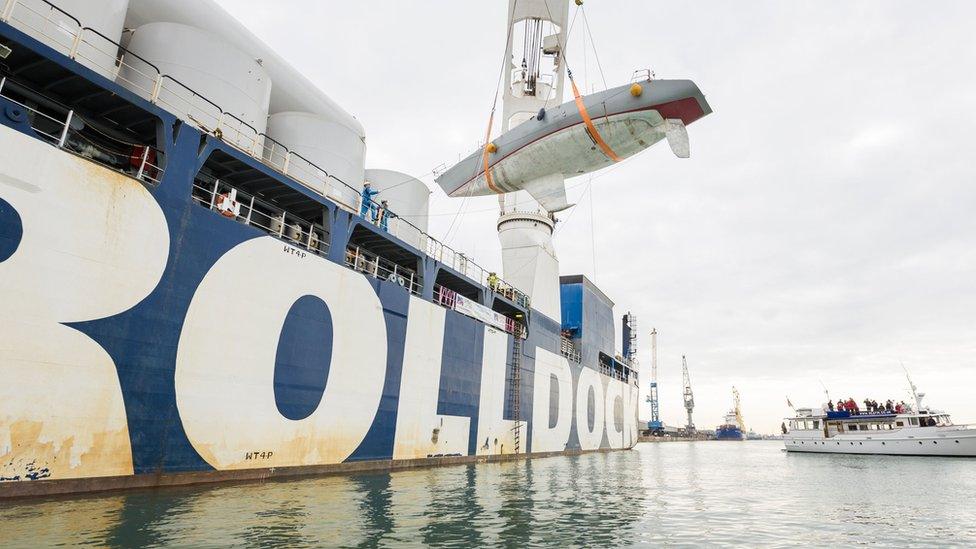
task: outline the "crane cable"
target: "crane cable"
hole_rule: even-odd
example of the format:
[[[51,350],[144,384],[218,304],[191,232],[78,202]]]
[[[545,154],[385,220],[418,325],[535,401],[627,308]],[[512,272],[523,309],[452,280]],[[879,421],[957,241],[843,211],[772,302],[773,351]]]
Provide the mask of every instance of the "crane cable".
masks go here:
[[[567,75],[570,81],[576,106],[585,124],[587,133],[591,139],[601,150],[605,156],[614,162],[619,162],[622,160],[605,141],[593,123],[586,108],[578,89],[569,64],[568,58],[565,54],[565,50],[560,43],[560,51],[564,52],[563,57],[566,64]],[[583,5],[582,0],[576,0],[578,10],[582,12],[584,24],[590,37],[591,48],[593,48],[605,87],[606,89],[606,83],[596,50],[596,47],[591,34]],[[553,17],[547,1],[544,2],[551,21]],[[485,157],[487,160],[487,152]]]
[[[509,62],[508,55],[508,49],[512,39],[514,19],[518,4],[518,0],[515,0],[512,5],[511,15],[508,18],[508,27],[506,40],[501,67],[499,74],[486,132],[485,142],[482,161],[483,165],[483,169],[488,187],[497,194],[503,194],[503,191],[494,184],[489,165],[488,165],[490,150],[493,146],[490,140],[494,116],[496,112],[501,83]]]

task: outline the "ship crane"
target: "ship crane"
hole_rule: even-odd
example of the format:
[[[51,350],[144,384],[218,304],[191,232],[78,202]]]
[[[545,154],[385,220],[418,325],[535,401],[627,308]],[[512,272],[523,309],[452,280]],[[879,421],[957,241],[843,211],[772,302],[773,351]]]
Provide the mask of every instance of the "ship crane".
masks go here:
[[[687,419],[686,430],[688,434],[692,434],[696,431],[692,416],[694,405],[694,399],[692,389],[690,383],[690,378],[686,360],[686,358],[683,354],[682,358],[683,372],[683,396],[684,404],[687,414]]]
[[[660,419],[657,377],[656,328],[653,328],[651,334],[651,372],[650,391],[647,398],[647,402],[651,404],[651,418],[648,424],[648,429],[652,435],[657,435],[661,433],[663,429],[663,425]]]
[[[744,433],[746,432],[746,428],[743,417],[741,412],[740,403],[740,395],[737,389],[733,385],[732,391],[733,395],[734,409],[734,413],[736,422],[741,432]]]

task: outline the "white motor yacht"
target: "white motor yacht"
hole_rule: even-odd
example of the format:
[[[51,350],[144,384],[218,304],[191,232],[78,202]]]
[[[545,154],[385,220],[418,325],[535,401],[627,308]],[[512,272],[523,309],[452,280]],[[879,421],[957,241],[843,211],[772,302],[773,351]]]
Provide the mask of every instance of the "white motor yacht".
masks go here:
[[[953,425],[949,415],[943,412],[918,406],[901,413],[885,411],[835,411],[822,407],[818,409],[808,408],[795,409],[796,415],[786,419],[789,430],[783,437],[786,450],[792,452],[909,455],[976,457],[976,425]]]

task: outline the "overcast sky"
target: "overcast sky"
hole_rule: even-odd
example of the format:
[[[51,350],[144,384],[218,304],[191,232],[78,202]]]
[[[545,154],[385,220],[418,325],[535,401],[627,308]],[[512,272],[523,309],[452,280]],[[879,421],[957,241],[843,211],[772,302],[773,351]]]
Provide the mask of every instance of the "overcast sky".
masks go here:
[[[622,164],[595,174],[589,196],[586,176],[568,181],[570,200],[580,205],[564,214],[555,241],[563,274],[586,273],[617,303],[617,316],[631,309],[640,318],[642,385],[649,380],[651,326],[658,328],[662,416],[667,423],[682,424],[680,355],[687,355],[696,399],[695,424],[713,429],[730,406],[732,384],[741,390],[746,424],[764,432],[777,431],[789,397],[797,406],[822,403],[821,379],[835,396],[907,398],[902,361],[933,405],[954,413],[956,421],[976,421],[976,78],[976,3],[964,0],[932,3],[912,1],[708,2],[586,0],[586,11],[608,86],[627,83],[634,69],[652,67],[660,78],[691,78],[702,88],[715,113],[689,127],[693,157],[677,160],[663,142]],[[396,169],[422,177],[434,189],[431,169],[471,151],[484,132],[504,48],[507,1],[292,1],[220,0],[221,4],[364,123],[367,134],[367,167]],[[474,255],[484,266],[501,270],[500,251],[494,228],[497,201],[492,197],[466,200],[451,235],[446,234],[462,204],[437,190],[432,195],[431,233]],[[602,88],[591,50],[584,56],[579,27],[575,28],[567,60],[588,87]]]

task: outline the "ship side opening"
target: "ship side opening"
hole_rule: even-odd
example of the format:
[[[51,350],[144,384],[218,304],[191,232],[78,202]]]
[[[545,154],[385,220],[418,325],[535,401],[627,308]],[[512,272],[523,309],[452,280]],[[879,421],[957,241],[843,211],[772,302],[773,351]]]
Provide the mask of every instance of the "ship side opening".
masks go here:
[[[357,223],[353,230],[346,248],[345,259],[346,266],[379,279],[390,281],[407,289],[415,295],[420,295],[423,289],[422,260],[421,256],[393,240],[385,231],[365,222]]]
[[[160,183],[165,166],[163,128],[160,118],[92,79],[44,55],[10,37],[3,37],[0,42],[11,51],[0,66],[0,100],[3,104],[4,123],[9,125],[26,124],[38,138],[67,151],[152,185]]]
[[[464,278],[453,273],[449,270],[445,268],[439,268],[435,280],[434,291],[435,299],[440,301],[449,300],[453,303],[452,294],[460,295],[476,302],[481,303],[484,288],[479,285],[475,285]]]
[[[209,156],[199,172],[195,176],[191,193],[195,203],[211,210],[217,215],[254,227],[295,246],[323,256],[328,252],[331,234],[330,227],[333,211],[329,206],[289,186],[266,172],[220,149],[216,149]]]
[[[601,351],[599,355],[600,372],[614,379],[630,383],[636,382],[636,373],[626,364],[622,361],[608,355]]]

